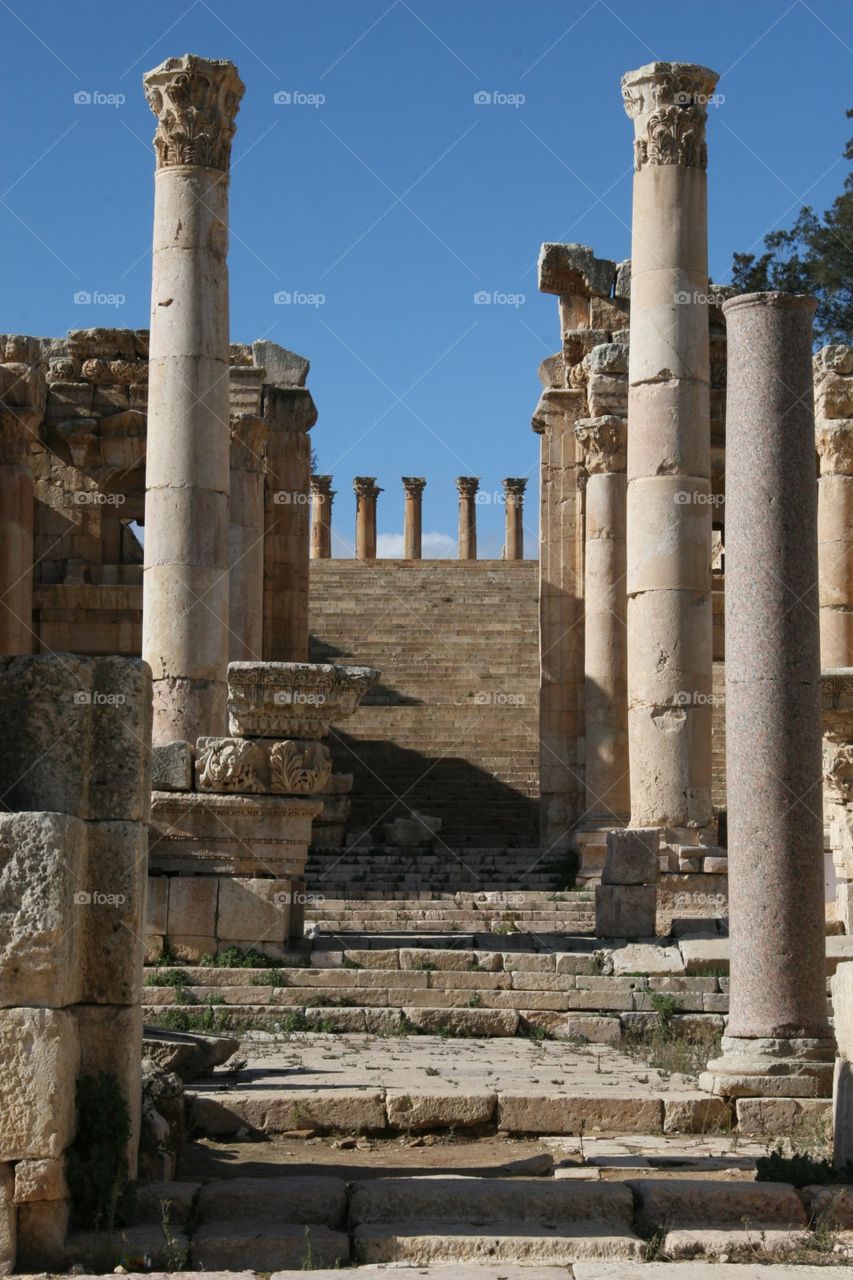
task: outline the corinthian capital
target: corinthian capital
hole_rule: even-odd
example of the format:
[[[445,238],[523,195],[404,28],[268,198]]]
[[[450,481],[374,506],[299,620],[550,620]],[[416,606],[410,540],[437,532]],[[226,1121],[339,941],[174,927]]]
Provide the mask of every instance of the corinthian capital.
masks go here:
[[[462,476],[456,478],[456,484],[459,496],[472,498],[476,495],[479,485],[479,477],[466,477]]]
[[[622,79],[622,94],[626,111],[635,123],[635,168],[638,172],[646,165],[679,165],[703,170],[707,168],[707,148],[705,138],[707,106],[718,79],[717,73],[695,64],[655,62],[628,73]]]
[[[374,498],[382,491],[378,485],[375,477],[358,476],[353,478],[353,488],[355,493],[359,499]]]
[[[235,119],[244,90],[235,66],[228,60],[209,60],[190,55],[167,60],[144,76],[143,83],[147,101],[157,120],[154,141],[158,168],[190,165],[228,171],[232,139],[235,132]]]
[[[593,418],[579,419],[575,425],[575,436],[584,453],[583,464],[587,474],[599,474],[620,472],[626,470],[627,430],[627,421],[623,418],[608,415]]]
[[[509,477],[503,479],[501,482],[504,488],[506,498],[513,497],[520,500],[523,499],[527,484],[527,478],[515,478]]]
[[[405,493],[409,496],[420,497],[422,494],[427,482],[425,478],[419,477],[401,477]]]

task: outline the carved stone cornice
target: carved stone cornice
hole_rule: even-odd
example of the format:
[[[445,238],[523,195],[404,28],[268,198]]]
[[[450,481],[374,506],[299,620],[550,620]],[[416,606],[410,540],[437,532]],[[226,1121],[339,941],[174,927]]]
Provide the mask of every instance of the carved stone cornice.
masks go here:
[[[707,148],[705,137],[707,105],[719,78],[715,72],[695,64],[655,62],[628,73],[622,78],[622,94],[626,111],[635,123],[634,159],[636,172],[648,165],[676,165],[703,170],[707,168]]]
[[[815,426],[815,442],[820,465],[820,476],[831,475],[853,476],[853,419],[842,418],[840,419],[817,419]]]
[[[382,490],[378,485],[375,477],[358,476],[353,478],[353,489],[358,499],[375,499]]]
[[[456,478],[456,485],[458,493],[460,497],[471,498],[475,497],[479,487],[479,477],[467,477],[461,476]]]
[[[523,499],[527,484],[527,478],[504,478],[501,482],[504,488],[505,495],[506,499],[513,498],[520,504]]]
[[[579,419],[575,425],[576,438],[584,453],[583,464],[588,474],[603,474],[624,472],[626,468],[627,442],[627,421],[623,418],[608,415],[594,418]]]
[[[427,483],[426,479],[421,477],[402,477],[402,482],[406,496],[420,498]]]
[[[158,169],[180,166],[198,166],[227,172],[230,164],[231,143],[235,132],[235,119],[244,90],[235,66],[228,60],[208,60],[191,55],[168,59],[142,78],[148,104],[158,121],[154,137]]]

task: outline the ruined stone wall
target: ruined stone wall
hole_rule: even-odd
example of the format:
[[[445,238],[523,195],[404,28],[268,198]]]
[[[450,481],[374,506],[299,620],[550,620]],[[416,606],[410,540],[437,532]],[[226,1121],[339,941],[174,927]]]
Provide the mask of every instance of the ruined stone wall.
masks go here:
[[[140,660],[62,656],[0,658],[0,715],[4,724],[0,760],[4,782],[0,829],[0,895],[3,927],[0,936],[0,1114],[0,1262],[26,1270],[60,1266],[70,1207],[64,1158],[76,1130],[75,1087],[79,1077],[108,1073],[128,1107],[131,1133],[127,1151],[129,1176],[135,1176],[141,1111],[142,975],[150,780],[151,683],[149,670]]]

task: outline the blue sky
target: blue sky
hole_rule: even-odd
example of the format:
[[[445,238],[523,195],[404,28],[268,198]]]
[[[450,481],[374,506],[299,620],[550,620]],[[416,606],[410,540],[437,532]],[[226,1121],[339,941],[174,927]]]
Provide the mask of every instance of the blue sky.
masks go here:
[[[538,396],[537,364],[559,346],[555,300],[536,291],[535,260],[542,240],[576,240],[617,261],[630,255],[631,128],[618,91],[621,73],[654,59],[698,60],[723,74],[709,122],[710,264],[713,279],[726,281],[733,250],[756,248],[767,230],[790,223],[804,200],[823,210],[841,190],[845,169],[840,153],[853,125],[843,114],[853,103],[853,5],[847,0],[386,0],[77,0],[0,0],[5,171],[0,216],[4,250],[2,331],[55,335],[75,326],[148,326],[154,122],[141,93],[141,74],[169,56],[188,52],[235,60],[246,87],[232,159],[231,330],[234,341],[266,336],[309,357],[319,420],[312,434],[320,470],[335,474],[337,554],[348,554],[354,520],[353,474],[376,474],[384,490],[379,507],[380,548],[393,552],[402,529],[402,475],[425,475],[426,553],[446,553],[456,534],[456,474],[476,474],[489,494],[506,474],[530,477],[525,524],[528,554],[535,553],[538,443],[528,424]],[[498,503],[479,507],[481,555],[500,555],[503,514]],[[120,305],[75,305],[79,291],[120,296]],[[479,291],[513,300],[474,304]],[[277,305],[276,292],[312,300]],[[474,95],[487,93],[502,100],[478,105]]]

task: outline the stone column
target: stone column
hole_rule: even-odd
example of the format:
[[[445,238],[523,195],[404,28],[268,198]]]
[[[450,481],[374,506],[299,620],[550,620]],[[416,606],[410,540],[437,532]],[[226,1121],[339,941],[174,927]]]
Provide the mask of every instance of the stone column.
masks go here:
[[[458,559],[463,560],[477,560],[476,496],[479,485],[479,477],[457,477],[456,482],[459,498],[458,537]]]
[[[331,558],[331,522],[332,504],[335,493],[332,489],[332,475],[311,475],[311,559],[324,559]]]
[[[624,105],[635,126],[630,328],[627,530],[628,661],[631,824],[638,827],[703,828],[711,822],[711,710],[712,682],[711,542],[706,144],[706,102],[718,79],[715,73],[698,65],[653,62],[622,77]]]
[[[585,577],[585,659],[584,663],[586,812],[583,825],[601,827],[626,824],[630,810],[627,709],[626,574],[626,421],[617,415],[578,420],[574,432],[584,452],[584,464],[588,477],[586,487]]]
[[[402,481],[405,493],[404,518],[404,542],[403,559],[408,560],[420,560],[422,556],[422,496],[426,483],[425,478],[413,477],[403,477]]]
[[[822,667],[826,670],[853,666],[853,417],[853,351],[846,346],[834,345],[822,349],[814,358],[816,386],[816,443],[820,467],[818,490],[818,542],[821,655]]]
[[[306,662],[308,658],[308,599],[309,595],[311,446],[308,433],[317,419],[317,410],[309,390],[304,387],[265,386],[264,415],[268,431],[266,448],[264,582],[264,661]]]
[[[145,94],[158,122],[154,142],[157,158],[155,197],[148,408],[142,655],[151,666],[154,682],[154,743],[224,732],[229,609],[228,516],[230,470],[228,284],[228,174],[235,117],[244,88],[234,67],[229,61],[210,61],[189,55],[168,60],[144,77]]]
[[[262,655],[265,516],[264,511],[264,463],[263,454],[267,433],[267,423],[261,418],[246,413],[231,419],[229,546],[230,564],[230,598],[229,603],[230,661],[260,661]]]
[[[32,415],[5,404],[0,406],[0,657],[30,654],[33,648],[33,632],[34,486],[29,447],[34,435],[31,425]]]
[[[730,940],[730,1011],[721,1058],[709,1064],[706,1080],[718,1092],[732,1095],[829,1096],[835,1045],[827,1023],[824,923],[820,665],[817,575],[817,486],[814,480],[814,430],[811,353],[813,298],[777,292],[736,296],[723,306],[728,325],[726,548],[726,711]]]
[[[376,526],[378,494],[382,491],[373,477],[355,477],[353,483],[356,499],[356,558],[360,560],[376,559]]]
[[[504,560],[523,560],[523,501],[527,480],[523,478],[504,478],[502,482],[505,498],[505,535]]]
[[[585,401],[583,390],[552,384],[551,377],[563,377],[563,357],[545,361],[539,372],[545,387],[532,419],[532,428],[540,436],[540,537],[539,606],[540,690],[539,707],[540,837],[544,847],[566,849],[581,808],[581,770],[578,760],[580,710],[578,692],[583,680],[583,624],[582,547],[580,543],[582,493],[579,487],[579,450],[573,427],[583,412]]]

